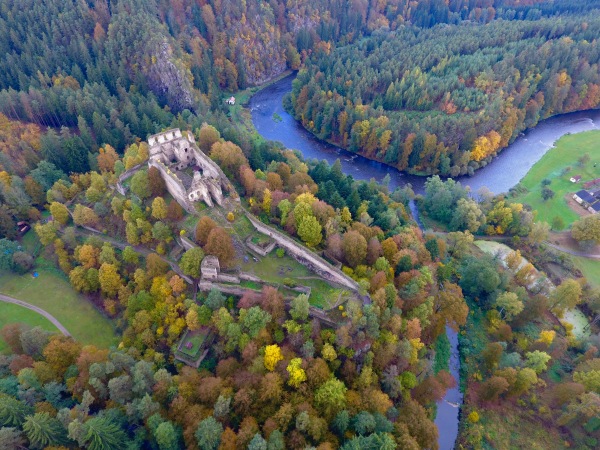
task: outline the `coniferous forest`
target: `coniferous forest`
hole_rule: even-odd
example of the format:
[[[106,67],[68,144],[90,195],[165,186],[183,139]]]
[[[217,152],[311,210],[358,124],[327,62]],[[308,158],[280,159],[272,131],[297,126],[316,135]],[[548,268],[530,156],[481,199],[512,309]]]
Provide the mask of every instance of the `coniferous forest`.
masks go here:
[[[447,390],[457,385],[464,394],[455,449],[517,448],[595,449],[600,441],[600,334],[592,319],[600,314],[600,289],[579,270],[569,256],[547,245],[550,225],[537,221],[535,211],[507,196],[483,190],[474,194],[457,182],[437,176],[474,173],[524,130],[552,115],[597,107],[600,103],[600,0],[268,0],[5,0],[0,9],[0,450],[49,449],[135,450],[436,449],[445,442],[434,422]],[[342,164],[303,159],[301,154],[260,136],[252,126],[248,111],[225,102],[231,95],[241,96],[288,71],[298,71],[286,106],[314,135],[398,168],[432,176],[418,197],[408,185],[392,191],[388,182],[359,181],[343,172]],[[184,210],[150,159],[149,135],[178,127],[218,166],[230,188],[219,207],[198,202]],[[346,285],[332,281],[281,245],[262,255],[270,240],[254,223],[267,226],[328,266]],[[7,300],[11,296],[52,311],[69,333],[34,320]],[[600,218],[592,216],[573,225],[577,239],[590,245],[600,241]],[[222,278],[210,289],[203,289],[203,263],[217,258]],[[460,377],[451,376],[449,333],[453,329],[460,344]],[[562,319],[575,310],[589,323],[587,331]],[[416,206],[431,228],[425,232],[410,213]],[[107,336],[93,336],[94,320],[104,323]],[[175,171],[182,179],[194,177],[194,167]],[[495,244],[509,249],[503,256],[488,249]],[[88,306],[95,315],[82,313],[77,304]]]
[[[596,2],[586,2],[590,10],[558,17],[551,14],[529,14],[520,20],[510,11],[484,26],[479,26],[468,20],[456,25],[440,25],[427,29],[407,25],[390,32],[379,31],[357,43],[315,53],[295,80],[291,101],[292,114],[309,130],[321,138],[368,157],[411,172],[454,176],[470,174],[486,164],[524,130],[553,115],[598,107],[600,103],[600,45],[597,34],[600,24]]]

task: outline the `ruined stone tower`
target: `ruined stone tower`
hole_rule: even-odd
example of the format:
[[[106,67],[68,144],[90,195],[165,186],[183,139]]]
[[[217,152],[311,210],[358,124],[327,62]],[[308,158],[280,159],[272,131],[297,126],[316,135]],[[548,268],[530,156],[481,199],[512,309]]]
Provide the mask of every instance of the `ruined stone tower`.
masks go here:
[[[165,181],[168,191],[179,204],[189,212],[194,212],[193,203],[201,200],[211,207],[216,203],[222,206],[223,198],[223,189],[230,190],[231,185],[217,164],[206,155],[197,147],[193,135],[189,132],[182,133],[180,129],[171,129],[148,137],[149,148],[149,158],[148,165],[157,168]]]

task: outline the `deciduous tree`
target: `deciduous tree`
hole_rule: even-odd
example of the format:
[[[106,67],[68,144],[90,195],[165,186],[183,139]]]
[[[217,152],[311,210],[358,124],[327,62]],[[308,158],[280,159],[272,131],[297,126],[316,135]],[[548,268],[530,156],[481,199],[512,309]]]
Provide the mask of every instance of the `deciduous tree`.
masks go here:
[[[168,210],[166,203],[162,197],[155,197],[152,203],[152,215],[156,220],[162,220],[166,218]]]
[[[583,247],[587,248],[600,243],[600,217],[596,215],[589,216],[586,216],[572,224],[571,234],[573,238],[579,242]]]
[[[200,268],[202,261],[204,257],[204,252],[199,247],[195,247],[186,251],[179,262],[180,267],[184,274],[188,275],[194,278],[200,278]]]
[[[344,257],[349,266],[354,267],[363,262],[367,253],[367,241],[358,231],[350,230],[344,234],[342,244],[344,253]]]
[[[152,166],[148,170],[148,180],[149,188],[153,197],[158,197],[164,196],[167,191],[165,182],[159,170],[156,167]]]
[[[106,296],[110,298],[114,298],[123,284],[123,280],[119,274],[116,266],[112,264],[107,263],[103,263],[100,268],[98,273],[100,285],[102,291]]]
[[[512,292],[506,292],[499,295],[496,300],[496,305],[501,311],[503,313],[507,320],[510,320],[520,313],[524,307],[523,303],[521,302],[516,294]]]
[[[570,279],[566,279],[551,293],[550,298],[551,308],[560,311],[573,308],[580,303],[582,292],[581,285],[576,280]]]
[[[142,200],[143,200],[151,196],[152,193],[150,187],[148,175],[147,171],[143,170],[140,170],[133,175],[130,185],[131,191],[134,194]]]
[[[208,254],[218,257],[220,266],[227,268],[232,264],[235,258],[235,250],[231,236],[227,232],[226,230],[220,227],[216,227],[210,231],[204,250]]]
[[[221,441],[221,436],[223,433],[223,426],[211,416],[201,421],[198,426],[197,430],[195,434],[198,445],[201,450],[217,450]]]
[[[216,222],[207,216],[202,216],[198,222],[195,229],[195,239],[198,244],[202,246],[206,245],[208,241],[208,237],[210,233],[213,229],[217,227]]]
[[[307,216],[300,223],[298,229],[298,234],[303,241],[310,247],[315,247],[321,242],[322,238],[322,228],[317,219],[313,216]],[[366,253],[366,247],[365,249],[365,255]]]
[[[267,370],[272,371],[274,370],[276,365],[279,361],[283,360],[283,356],[280,347],[276,344],[272,344],[274,345],[269,345],[265,347],[264,360],[264,365]]]

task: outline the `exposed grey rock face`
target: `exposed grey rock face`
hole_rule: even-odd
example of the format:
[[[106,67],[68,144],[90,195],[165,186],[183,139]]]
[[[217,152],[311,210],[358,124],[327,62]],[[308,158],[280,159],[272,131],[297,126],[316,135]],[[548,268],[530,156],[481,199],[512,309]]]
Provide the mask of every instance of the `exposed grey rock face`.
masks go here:
[[[185,73],[185,69],[178,67],[170,44],[165,39],[153,53],[152,61],[147,69],[147,75],[149,86],[157,96],[164,98],[170,107],[174,110],[179,111],[185,109],[192,109],[194,104],[191,84],[189,79]]]
[[[280,44],[280,36],[276,30],[266,34],[259,34],[253,44],[253,48],[251,53],[245,55],[246,76],[249,83],[253,85],[259,85],[281,74],[286,68],[285,50]]]

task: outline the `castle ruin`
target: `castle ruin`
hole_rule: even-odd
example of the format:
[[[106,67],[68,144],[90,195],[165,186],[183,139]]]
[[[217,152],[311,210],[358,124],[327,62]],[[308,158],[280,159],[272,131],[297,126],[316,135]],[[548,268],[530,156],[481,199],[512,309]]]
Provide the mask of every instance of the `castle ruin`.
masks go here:
[[[182,133],[180,129],[171,129],[148,137],[149,151],[149,158],[148,165],[158,169],[166,184],[167,190],[180,205],[190,213],[195,211],[193,203],[201,200],[211,207],[216,203],[222,206],[223,198],[223,189],[230,191],[232,187],[224,174],[217,164],[213,161],[198,148],[191,132]]]

